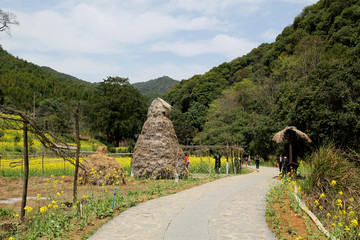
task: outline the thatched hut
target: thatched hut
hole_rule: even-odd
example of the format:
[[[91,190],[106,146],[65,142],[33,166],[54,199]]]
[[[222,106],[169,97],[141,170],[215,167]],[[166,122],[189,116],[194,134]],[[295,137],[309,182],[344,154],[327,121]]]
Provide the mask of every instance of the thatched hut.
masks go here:
[[[135,177],[142,177],[155,179],[164,178],[174,178],[177,176],[181,178],[187,176],[187,172],[185,164],[185,155],[179,144],[172,122],[169,118],[171,107],[168,103],[158,97],[151,104],[148,111],[147,119],[143,126],[141,134],[138,139],[135,147],[132,162],[132,166]]]
[[[291,168],[296,170],[298,165],[296,159],[296,155],[294,155],[294,143],[298,142],[298,140],[303,140],[311,144],[311,140],[308,135],[294,127],[295,126],[287,126],[282,130],[275,134],[272,140],[280,144],[284,143],[287,141],[289,145],[289,158],[290,166]]]
[[[83,184],[90,183],[96,185],[110,185],[114,183],[119,185],[126,184],[125,177],[126,177],[125,172],[123,169],[114,157],[110,157],[106,156],[107,148],[106,146],[102,146],[97,148],[97,153],[89,156],[81,163],[81,167],[79,170],[79,177],[81,177],[80,183]]]

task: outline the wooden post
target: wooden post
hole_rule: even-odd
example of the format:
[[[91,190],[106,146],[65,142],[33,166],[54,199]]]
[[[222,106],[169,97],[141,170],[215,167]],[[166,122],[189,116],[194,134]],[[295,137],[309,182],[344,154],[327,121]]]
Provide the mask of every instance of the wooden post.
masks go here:
[[[24,121],[23,124],[23,133],[24,153],[24,174],[23,191],[21,209],[21,220],[24,221],[25,214],[25,210],[27,197],[28,179],[29,169],[28,148],[28,135],[27,133],[28,129],[27,125],[28,123]]]
[[[77,181],[79,164],[80,146],[80,140],[79,121],[79,110],[80,102],[78,102],[77,105],[75,116],[75,129],[77,142],[76,155],[76,160],[74,177],[73,192],[73,202],[75,203],[77,200]]]

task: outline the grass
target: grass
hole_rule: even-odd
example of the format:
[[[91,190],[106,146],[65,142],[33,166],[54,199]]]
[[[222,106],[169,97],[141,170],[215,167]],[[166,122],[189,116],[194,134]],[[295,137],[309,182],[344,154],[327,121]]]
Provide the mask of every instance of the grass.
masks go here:
[[[273,230],[279,239],[303,239],[308,238],[306,234],[310,234],[311,239],[326,239],[314,226],[312,220],[304,214],[294,199],[293,194],[293,186],[298,186],[300,196],[306,204],[307,208],[315,214],[329,232],[331,237],[338,239],[360,239],[360,230],[358,225],[360,217],[360,205],[359,190],[360,184],[359,177],[360,175],[359,170],[353,163],[348,161],[344,153],[330,146],[320,148],[311,155],[307,161],[301,161],[299,168],[300,176],[298,181],[292,181],[287,177],[283,178],[279,178],[279,183],[272,188],[268,195],[267,220],[269,225]],[[301,216],[301,223],[304,224],[301,231],[294,228],[295,224],[291,224],[292,218],[287,218],[286,221],[282,220],[285,214],[292,216]],[[303,229],[305,233],[300,233]]]
[[[27,200],[25,223],[21,223],[19,216],[20,207],[18,203],[14,203],[11,208],[0,208],[0,239],[82,239],[89,235],[103,224],[128,208],[145,201],[170,194],[217,179],[211,177],[182,179],[177,183],[173,180],[165,180],[135,179],[131,177],[127,177],[127,185],[119,186],[97,186],[87,185],[79,186],[78,202],[72,204],[72,177],[56,177],[54,176],[49,178],[37,177],[30,178],[31,188],[29,191],[29,196],[37,196],[34,200]],[[1,178],[1,185],[15,186],[16,179],[12,178]],[[116,198],[115,196],[114,207],[112,205],[115,187],[117,187]],[[14,187],[7,190],[14,191]],[[1,191],[7,192],[2,187]]]

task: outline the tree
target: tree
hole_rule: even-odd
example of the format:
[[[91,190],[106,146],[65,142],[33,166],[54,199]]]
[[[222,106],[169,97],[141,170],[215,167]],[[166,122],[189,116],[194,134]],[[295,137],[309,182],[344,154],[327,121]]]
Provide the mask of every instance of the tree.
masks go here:
[[[135,139],[140,132],[142,125],[146,118],[146,98],[136,89],[130,84],[127,78],[115,77],[109,77],[98,85],[96,93],[91,101],[92,109],[90,115],[91,129],[99,135],[103,137],[110,143],[114,143],[117,147],[121,140],[131,139]]]
[[[3,31],[10,35],[10,25],[19,25],[19,23],[16,18],[16,15],[10,12],[6,12],[1,9],[0,10],[0,31]]]

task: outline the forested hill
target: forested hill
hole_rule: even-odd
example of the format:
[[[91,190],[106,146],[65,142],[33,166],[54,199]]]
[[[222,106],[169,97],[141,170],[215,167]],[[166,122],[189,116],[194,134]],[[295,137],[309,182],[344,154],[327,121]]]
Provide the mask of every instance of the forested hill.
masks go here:
[[[33,107],[34,93],[39,102],[46,99],[61,99],[67,102],[75,99],[75,101],[88,99],[94,90],[95,89],[94,84],[84,81],[78,79],[65,74],[59,73],[52,69],[45,67],[40,67],[34,64],[13,56],[4,50],[0,48],[0,95],[2,95],[1,99],[7,104],[17,108],[29,110]]]
[[[150,80],[146,82],[141,82],[132,84],[135,88],[139,90],[142,94],[155,93],[161,94],[162,95],[169,91],[173,86],[179,83],[179,81],[173,79],[167,76],[163,76],[155,79]]]
[[[294,19],[293,24],[285,28],[273,44],[263,44],[246,55],[215,67],[203,75],[197,75],[182,81],[166,94],[165,99],[175,107],[172,113],[172,119],[181,143],[198,142],[205,144],[223,144],[231,140],[240,143],[248,154],[261,154],[265,157],[268,153],[275,153],[276,146],[271,140],[274,133],[291,124],[309,135],[313,142],[312,148],[330,141],[339,147],[359,148],[360,139],[360,0],[321,0],[315,4],[307,7]]]
[[[167,92],[174,86],[180,82],[167,76],[163,76],[156,79],[150,80],[146,82],[144,82],[136,83],[132,84],[134,88],[138,89],[148,100],[148,105],[150,105],[152,101],[153,100],[158,97],[161,97]]]

